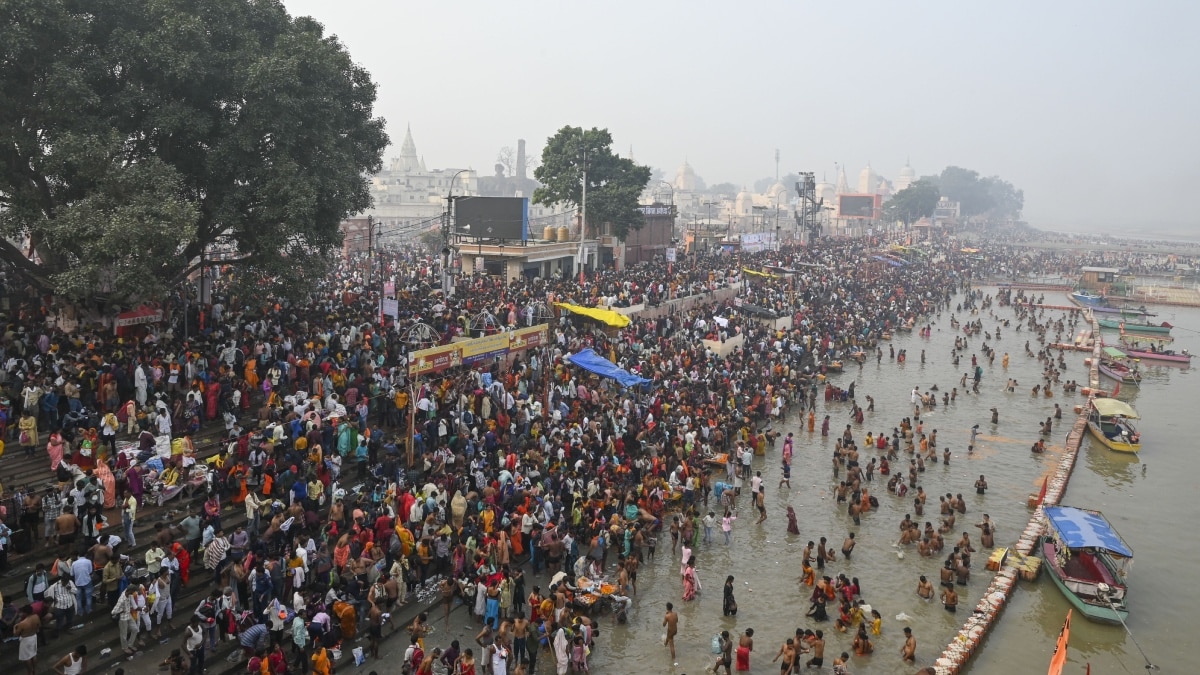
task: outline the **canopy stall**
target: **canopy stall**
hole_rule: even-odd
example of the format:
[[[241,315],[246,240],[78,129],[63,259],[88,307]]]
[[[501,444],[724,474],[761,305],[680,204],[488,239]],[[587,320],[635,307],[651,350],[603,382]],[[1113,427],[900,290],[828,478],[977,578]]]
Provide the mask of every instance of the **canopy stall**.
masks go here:
[[[1139,419],[1138,413],[1130,406],[1126,403],[1117,399],[1109,398],[1096,398],[1091,401],[1092,405],[1101,416],[1108,417],[1118,416],[1133,419]]]
[[[622,386],[626,388],[648,384],[652,381],[636,375],[617,366],[613,363],[595,352],[589,348],[568,356],[570,364],[581,368],[595,374],[615,380]]]
[[[627,326],[630,322],[630,318],[615,311],[600,308],[581,306],[568,303],[555,303],[556,307],[569,311],[569,312],[597,320],[609,326],[620,328]]]
[[[781,278],[780,275],[764,272],[753,270],[749,268],[743,267],[742,270],[745,273],[749,275],[772,279],[777,279]]]
[[[1090,548],[1103,550],[1122,557],[1129,558],[1133,556],[1132,550],[1100,512],[1064,506],[1048,506],[1043,508],[1043,512],[1062,545],[1071,549]]]

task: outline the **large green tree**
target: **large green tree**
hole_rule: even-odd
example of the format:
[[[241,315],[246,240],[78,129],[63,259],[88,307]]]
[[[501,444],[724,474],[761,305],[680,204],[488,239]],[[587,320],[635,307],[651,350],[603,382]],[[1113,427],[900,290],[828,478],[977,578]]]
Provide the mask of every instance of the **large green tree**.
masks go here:
[[[371,205],[365,175],[378,170],[387,141],[383,120],[372,114],[377,89],[366,71],[354,63],[339,41],[310,18],[292,18],[278,0],[5,0],[0,3],[0,257],[37,288],[82,300],[102,294],[115,302],[157,297],[199,267],[204,253],[217,253],[247,278],[304,291],[305,281],[320,273],[341,241],[339,222]]]
[[[605,223],[610,224],[614,235],[624,241],[630,230],[640,229],[644,219],[638,209],[640,197],[650,179],[651,169],[613,153],[611,134],[605,129],[565,126],[548,139],[534,176],[542,184],[533,192],[534,203],[551,205],[566,204],[582,206],[584,169],[586,165],[587,189],[587,230],[590,236],[596,234]]]
[[[901,222],[909,226],[923,217],[929,217],[933,215],[936,206],[940,197],[939,189],[933,181],[922,178],[892,196],[883,208],[882,216],[885,221],[892,222]]]
[[[1007,181],[1003,180],[997,176],[980,179],[993,203],[988,212],[989,219],[998,222],[1004,222],[1020,220],[1024,202],[1023,190],[1017,188]]]

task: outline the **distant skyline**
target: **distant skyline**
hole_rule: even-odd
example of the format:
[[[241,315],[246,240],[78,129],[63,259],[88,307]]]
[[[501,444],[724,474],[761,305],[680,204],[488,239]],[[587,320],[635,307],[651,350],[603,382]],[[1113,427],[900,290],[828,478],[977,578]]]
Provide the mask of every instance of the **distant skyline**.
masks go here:
[[[376,113],[386,118],[395,156],[408,123],[428,167],[467,166],[489,176],[500,148],[525,137],[531,155],[539,154],[546,138],[565,125],[609,128],[617,151],[664,172],[669,181],[685,158],[708,184],[723,182],[745,185],[775,173],[774,149],[781,150],[780,174],[809,170],[834,182],[834,162],[844,163],[852,186],[865,164],[892,180],[908,158],[920,176],[954,164],[1006,179],[1025,191],[1025,219],[1038,228],[1080,231],[1095,230],[1200,235],[1193,191],[1200,185],[1199,50],[1191,33],[1200,18],[1200,4],[1177,2],[1121,3],[845,3],[761,2],[738,4],[617,1],[599,4],[513,2],[393,3],[376,0],[284,0],[291,14],[312,16],[339,38],[379,86]]]

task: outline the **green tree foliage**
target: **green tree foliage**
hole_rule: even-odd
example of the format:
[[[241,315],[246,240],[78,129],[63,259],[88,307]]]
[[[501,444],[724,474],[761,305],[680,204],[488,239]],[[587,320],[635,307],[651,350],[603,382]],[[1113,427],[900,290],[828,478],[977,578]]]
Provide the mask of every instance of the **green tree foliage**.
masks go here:
[[[994,205],[986,185],[981,182],[978,172],[954,166],[949,166],[944,169],[938,179],[938,187],[942,195],[960,204],[960,213],[962,217],[967,218],[985,213]]]
[[[998,222],[1016,221],[1020,220],[1024,202],[1023,190],[1017,189],[1010,183],[1001,179],[997,176],[980,179],[992,202],[992,206],[988,213],[989,219]]]
[[[310,18],[291,18],[278,0],[5,0],[0,6],[0,256],[37,287],[81,300],[101,294],[117,301],[156,297],[199,267],[202,252],[213,249],[262,288],[285,283],[294,291],[325,270],[329,255],[341,245],[339,222],[371,205],[365,175],[378,170],[387,139],[383,120],[372,115],[376,89],[367,72],[354,64],[340,43]]]
[[[932,217],[940,196],[939,188],[934,182],[923,178],[916,181],[908,187],[895,194],[883,207],[882,216],[885,221],[894,222],[902,222],[906,225],[910,225],[923,217]]]
[[[638,201],[650,178],[651,169],[613,153],[611,135],[607,130],[565,126],[548,139],[542,153],[541,163],[533,174],[542,185],[534,191],[533,202],[543,204],[571,204],[582,207],[584,163],[586,157],[587,175],[587,225],[589,236],[596,234],[604,223],[610,224],[614,235],[624,240],[630,230],[639,229],[644,223]]]

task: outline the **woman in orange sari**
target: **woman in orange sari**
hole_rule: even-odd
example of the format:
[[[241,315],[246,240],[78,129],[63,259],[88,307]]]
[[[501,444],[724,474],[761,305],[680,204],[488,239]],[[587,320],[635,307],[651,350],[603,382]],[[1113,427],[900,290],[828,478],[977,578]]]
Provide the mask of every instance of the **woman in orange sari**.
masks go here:
[[[233,470],[233,475],[235,479],[238,489],[237,493],[232,498],[232,502],[239,505],[244,503],[248,493],[247,480],[248,469],[240,460]]]
[[[98,463],[93,473],[100,481],[103,486],[103,494],[104,492],[103,504],[105,509],[110,509],[116,507],[116,480],[114,475],[106,463]]]
[[[253,359],[248,359],[246,362],[243,374],[243,378],[251,389],[257,389],[259,384],[259,378],[257,374],[257,361]]]
[[[507,539],[510,544],[512,556],[520,556],[524,554],[523,543],[520,531],[519,518],[515,518],[510,528],[511,532]],[[520,510],[516,513],[520,514],[524,512]]]
[[[179,563],[181,583],[185,586],[187,585],[190,577],[190,566],[191,562],[190,555],[184,547],[178,541],[172,544],[171,550],[175,555]]]

